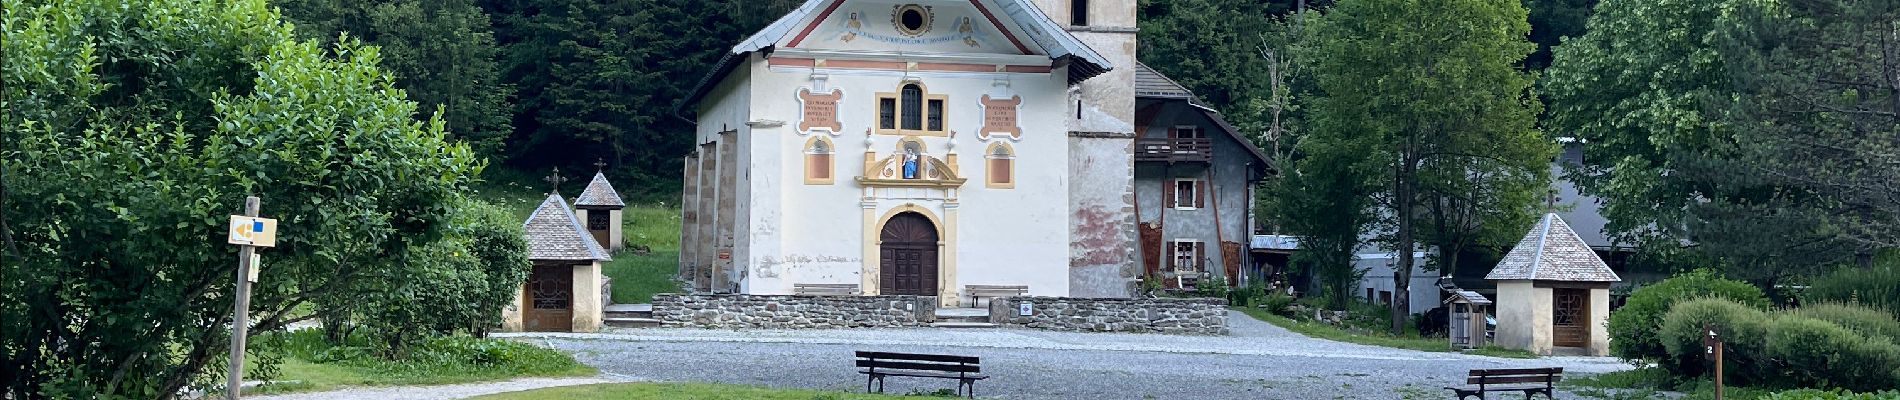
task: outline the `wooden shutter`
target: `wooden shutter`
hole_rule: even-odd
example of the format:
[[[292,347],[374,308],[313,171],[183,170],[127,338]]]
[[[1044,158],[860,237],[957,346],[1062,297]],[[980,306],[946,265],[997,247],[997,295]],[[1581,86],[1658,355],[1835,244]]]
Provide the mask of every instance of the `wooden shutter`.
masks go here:
[[[1205,271],[1204,265],[1206,264],[1205,249],[1205,243],[1196,242],[1194,243],[1195,263],[1195,271]]]
[[[1171,139],[1178,138],[1177,128],[1171,127],[1167,131],[1167,138]]]
[[[1174,208],[1177,206],[1178,188],[1178,182],[1170,180],[1165,180],[1163,194],[1164,202],[1164,208]]]
[[[1208,194],[1207,191],[1207,181],[1203,180],[1194,180],[1195,192],[1195,208],[1205,208],[1206,198]]]

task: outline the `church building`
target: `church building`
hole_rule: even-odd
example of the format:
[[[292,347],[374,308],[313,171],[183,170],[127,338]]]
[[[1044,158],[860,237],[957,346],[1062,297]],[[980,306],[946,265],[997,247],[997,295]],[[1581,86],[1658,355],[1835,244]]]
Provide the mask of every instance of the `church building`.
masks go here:
[[[1035,296],[1130,297],[1145,271],[1138,263],[1135,202],[1136,94],[1136,0],[810,0],[732,48],[676,111],[697,123],[694,152],[683,161],[681,278],[690,290],[715,293],[794,294],[810,287],[845,288],[852,294],[938,296],[942,307],[974,306],[973,288],[1009,287]]]

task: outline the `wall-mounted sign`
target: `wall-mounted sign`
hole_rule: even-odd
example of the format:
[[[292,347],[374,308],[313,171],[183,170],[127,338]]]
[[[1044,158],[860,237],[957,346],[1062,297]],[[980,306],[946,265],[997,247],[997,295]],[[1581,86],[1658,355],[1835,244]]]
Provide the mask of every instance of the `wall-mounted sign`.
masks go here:
[[[1012,96],[1006,99],[993,99],[988,95],[983,95],[980,100],[984,111],[983,126],[978,130],[979,139],[988,140],[994,135],[1001,134],[1009,135],[1013,139],[1020,139],[1022,131],[1018,125],[1018,107],[1022,102],[1020,96]]]
[[[802,120],[796,128],[802,133],[824,128],[834,135],[843,132],[843,127],[837,116],[838,112],[837,104],[843,97],[843,91],[835,88],[827,94],[812,93],[810,89],[800,89],[797,95],[803,106]]]
[[[274,247],[275,241],[275,229],[277,221],[273,219],[233,215],[230,217],[229,232],[227,240],[228,244],[246,245],[262,247]]]
[[[1032,303],[1028,302],[1019,303],[1019,316],[1029,316],[1033,315],[1033,307]]]
[[[717,259],[722,260],[731,260],[732,258],[731,251],[728,249],[722,249],[717,252]]]

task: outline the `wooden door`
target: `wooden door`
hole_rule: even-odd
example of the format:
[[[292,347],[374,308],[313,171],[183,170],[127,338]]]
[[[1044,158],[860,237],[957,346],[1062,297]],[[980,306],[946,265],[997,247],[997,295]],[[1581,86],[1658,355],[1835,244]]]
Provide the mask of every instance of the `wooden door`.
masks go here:
[[[1589,289],[1558,288],[1553,290],[1553,345],[1559,347],[1588,347],[1590,334],[1589,329]]]
[[[523,321],[525,331],[562,332],[572,331],[573,267],[564,265],[534,265],[525,288]]]
[[[907,212],[898,214],[887,221],[880,235],[880,278],[881,294],[892,295],[910,295],[933,296],[938,295],[938,238],[934,224],[927,218],[919,214]]]

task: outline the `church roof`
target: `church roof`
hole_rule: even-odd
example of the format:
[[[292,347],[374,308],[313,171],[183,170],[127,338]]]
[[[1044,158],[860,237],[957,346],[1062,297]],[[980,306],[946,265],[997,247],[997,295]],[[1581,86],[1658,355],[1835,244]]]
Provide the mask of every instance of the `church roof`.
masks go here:
[[[1069,62],[1069,82],[1073,84],[1115,69],[1114,64],[1069,33],[1028,0],[973,0],[995,5],[1004,18],[1015,23],[1023,35],[1052,59]],[[790,34],[812,15],[822,17],[829,12],[822,7],[849,0],[806,0],[803,4],[733,47],[715,65],[711,72],[701,79],[687,97],[675,107],[674,114],[679,114],[700,100],[729,73],[738,67],[751,52],[764,51],[769,53],[779,40]]]
[[[607,261],[611,259],[606,252],[583,227],[578,219],[558,194],[550,194],[523,224],[531,260],[602,261]]]
[[[1549,213],[1509,252],[1484,279],[1491,280],[1535,280],[1591,282],[1617,282],[1622,281],[1578,234],[1572,230],[1564,220],[1555,213]]]
[[[601,171],[597,173],[575,201],[575,206],[602,206],[625,207],[624,202]]]

